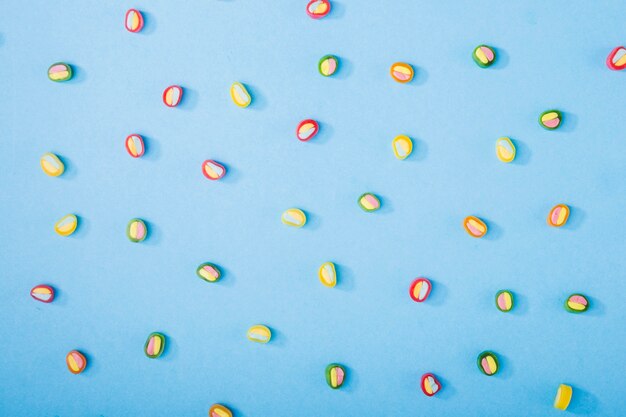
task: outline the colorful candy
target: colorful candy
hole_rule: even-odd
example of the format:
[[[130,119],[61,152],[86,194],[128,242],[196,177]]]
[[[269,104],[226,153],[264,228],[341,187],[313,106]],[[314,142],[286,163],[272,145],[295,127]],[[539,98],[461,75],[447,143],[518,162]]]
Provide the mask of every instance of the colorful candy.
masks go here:
[[[589,307],[589,302],[585,295],[579,294],[571,294],[567,299],[565,303],[565,309],[570,312],[575,313],[581,313],[587,311]]]
[[[264,344],[269,342],[271,339],[271,330],[267,327],[263,325],[255,325],[250,327],[247,333],[247,338],[251,341]]]
[[[230,90],[230,94],[233,101],[236,105],[242,108],[248,107],[251,103],[252,99],[245,86],[242,83],[236,82],[232,84]]]
[[[325,17],[330,12],[331,8],[331,3],[327,0],[312,0],[307,4],[306,11],[308,16],[314,19],[319,19]]]
[[[135,9],[129,9],[125,16],[125,27],[129,32],[136,33],[141,31],[144,25],[143,17],[141,12]]]
[[[421,376],[421,388],[424,394],[430,397],[434,395],[440,391],[441,387],[440,383],[435,376],[431,373],[427,373]]]
[[[136,134],[130,134],[126,139],[125,143],[126,149],[130,156],[134,158],[138,158],[144,155],[145,149],[143,139],[140,135]]]
[[[47,285],[38,285],[32,288],[30,292],[31,297],[38,301],[45,303],[51,303],[54,299],[55,293],[53,288]]]
[[[291,208],[282,213],[281,219],[282,223],[286,225],[299,228],[305,225],[307,220],[306,214],[301,210],[297,208]]]
[[[570,211],[569,206],[562,204],[558,204],[551,209],[547,218],[547,222],[550,226],[557,227],[561,227],[566,224],[569,217]]]
[[[463,225],[467,233],[471,236],[476,238],[480,238],[484,236],[487,232],[487,225],[480,219],[474,216],[468,216],[463,220]]]
[[[230,409],[229,409],[223,405],[219,404],[213,404],[210,408],[209,413],[209,417],[233,417],[233,415]]]
[[[408,136],[404,135],[398,135],[393,139],[392,143],[392,147],[394,154],[397,159],[402,160],[406,159],[412,153],[413,147],[413,142]]]
[[[78,223],[78,218],[73,214],[67,214],[57,221],[54,226],[54,229],[56,233],[62,236],[68,236],[72,234],[76,230]]]
[[[513,295],[510,291],[506,290],[502,290],[497,292],[495,300],[496,300],[496,306],[499,310],[503,312],[507,312],[511,311],[514,305],[514,299]]]
[[[619,46],[614,48],[608,56],[606,60],[606,64],[610,69],[615,71],[622,70],[626,67],[626,50],[623,46]]]
[[[499,366],[497,356],[493,352],[487,351],[483,351],[485,352],[480,353],[477,360],[478,367],[481,372],[486,375],[489,376],[495,375],[499,371]]]
[[[144,352],[148,358],[157,358],[161,356],[164,350],[165,346],[165,337],[162,333],[156,332],[152,332],[148,337],[144,346]]]
[[[508,163],[512,162],[515,158],[516,154],[516,150],[515,146],[511,140],[507,137],[500,137],[496,142],[496,154],[499,160],[503,162]]]
[[[147,231],[148,233],[147,227],[144,221],[138,218],[134,218],[128,223],[127,230],[127,235],[130,240],[135,243],[142,242],[147,236]]]
[[[408,83],[413,79],[414,75],[414,71],[411,65],[407,63],[400,62],[396,62],[391,66],[390,70],[390,74],[392,78],[396,81],[400,83]]]
[[[371,193],[365,193],[360,196],[358,200],[358,204],[364,211],[371,212],[375,211],[379,209],[381,205],[379,198],[375,195]]]
[[[320,266],[318,274],[319,275],[319,279],[323,285],[330,288],[335,287],[337,282],[337,278],[336,269],[334,263],[330,262],[325,262]]]
[[[346,374],[345,368],[341,364],[332,363],[327,366],[325,370],[326,379],[327,383],[332,389],[336,389],[340,388],[343,384],[345,380]]]
[[[431,282],[425,278],[418,278],[414,280],[409,289],[409,293],[411,298],[417,302],[422,302],[426,300],[431,292],[432,286]]]
[[[485,68],[491,66],[495,60],[496,56],[495,51],[490,47],[486,45],[478,45],[474,50],[472,54],[473,59],[480,67]]]
[[[62,62],[58,62],[51,65],[48,70],[48,78],[53,81],[57,82],[61,82],[66,81],[71,79],[73,75],[72,67],[68,64]]]
[[[208,282],[214,282],[218,281],[221,277],[221,272],[219,268],[214,264],[207,262],[202,264],[197,268],[196,272],[199,277],[204,280]]]
[[[66,363],[68,368],[71,373],[75,374],[79,374],[84,371],[87,365],[87,361],[84,355],[80,352],[76,350],[71,350],[66,356]]]
[[[566,410],[570,403],[572,396],[573,391],[571,386],[564,384],[560,384],[555,397],[554,404],[554,408],[561,410]]]
[[[339,65],[339,61],[337,57],[332,55],[324,55],[320,60],[318,64],[318,70],[320,74],[326,77],[331,76],[337,71]]]
[[[539,122],[545,129],[552,130],[556,129],[560,126],[562,119],[562,115],[560,111],[556,110],[549,110],[542,113],[539,118]]]
[[[210,180],[219,180],[224,176],[226,172],[226,168],[221,164],[213,160],[205,160],[202,165],[202,171],[205,177]]]
[[[45,153],[40,159],[41,167],[45,174],[56,177],[62,175],[65,169],[64,163],[53,153]]]
[[[313,138],[319,131],[319,126],[318,122],[312,119],[307,119],[300,122],[297,127],[296,132],[297,138],[301,141],[305,142]]]
[[[166,88],[163,93],[163,101],[166,106],[171,107],[175,107],[180,104],[183,94],[183,90],[181,86],[173,85]]]

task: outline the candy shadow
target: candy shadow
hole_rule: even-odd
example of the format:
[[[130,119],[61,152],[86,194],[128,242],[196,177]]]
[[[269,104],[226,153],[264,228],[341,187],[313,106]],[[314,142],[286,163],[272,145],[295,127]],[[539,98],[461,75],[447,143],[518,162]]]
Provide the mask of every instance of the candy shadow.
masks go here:
[[[149,161],[156,161],[160,159],[161,153],[161,146],[158,140],[142,135],[141,135],[144,141],[145,153],[140,159],[145,159]]]
[[[223,178],[215,182],[221,182],[227,184],[234,184],[238,183],[241,177],[241,175],[240,170],[237,169],[231,166],[227,166],[227,165],[220,162],[226,169],[226,173]],[[214,181],[209,181],[212,182]]]
[[[349,77],[352,73],[354,68],[352,63],[348,58],[338,57],[339,61],[338,71],[333,75],[327,78],[343,80]]]
[[[572,385],[572,398],[569,406],[566,410],[574,414],[589,415],[594,414],[597,409],[598,405],[598,401],[596,397],[592,394],[583,389],[576,386]]]
[[[566,133],[570,133],[576,130],[578,123],[578,116],[572,113],[568,112],[561,111],[562,116],[563,120],[561,126],[555,131],[560,131]]]
[[[354,273],[351,268],[341,264],[335,263],[335,267],[337,272],[337,283],[336,288],[343,291],[352,291],[355,286],[355,280]]]
[[[69,64],[71,65],[73,75],[71,79],[65,82],[67,84],[82,84],[87,79],[87,75],[85,70],[81,67],[77,65],[73,64]]]
[[[424,84],[425,84],[429,77],[429,74],[427,70],[421,67],[418,67],[414,66],[414,77],[412,81],[406,84],[413,86],[420,86]]]
[[[255,111],[262,111],[267,107],[268,103],[265,95],[261,93],[259,89],[247,83],[243,83],[251,97],[252,101],[248,108]]]
[[[331,4],[331,10],[329,14],[320,20],[329,19],[337,19],[342,18],[345,14],[345,7],[343,3],[335,0],[333,0]]]
[[[62,180],[71,180],[75,178],[77,173],[77,170],[75,166],[71,161],[70,159],[64,156],[61,156],[55,153],[59,159],[64,164],[65,168],[64,173],[58,177]]]
[[[428,154],[428,146],[426,142],[422,140],[411,137],[413,144],[413,150],[410,156],[405,160],[418,162],[426,159]]]
[[[568,205],[570,212],[567,223],[560,228],[570,230],[578,230],[581,226],[585,219],[586,215],[585,211],[576,206]]]
[[[499,368],[499,372],[491,377],[502,379],[510,379],[514,372],[513,366],[511,361],[505,356],[498,352],[494,352],[498,359]]]
[[[457,392],[453,385],[451,385],[449,381],[438,374],[433,372],[436,378],[441,384],[441,388],[440,392],[435,395],[434,394],[434,398],[445,400],[452,398]],[[421,375],[420,377],[420,386],[421,384]]]
[[[503,233],[503,230],[499,225],[492,221],[487,221],[483,219],[483,220],[487,226],[488,230],[486,234],[482,237],[486,240],[490,241],[494,241],[498,240],[502,237]]]
[[[187,87],[181,86],[183,89],[183,96],[181,102],[178,106],[181,110],[190,111],[194,110],[197,106],[199,96],[197,91],[193,89]]]
[[[359,378],[358,373],[353,368],[349,367],[342,363],[338,363],[346,370],[345,375],[344,383],[337,391],[344,391],[348,393],[355,392],[358,387],[359,382]]]
[[[301,228],[306,229],[313,231],[318,230],[321,226],[321,219],[320,217],[309,212],[305,210],[301,210],[305,213],[307,220],[306,224]]]
[[[46,284],[52,287],[54,291],[54,300],[49,304],[61,306],[65,306],[68,304],[67,299],[67,295],[66,297],[65,292],[54,285]]]
[[[320,145],[324,144],[328,142],[332,136],[334,132],[333,126],[327,123],[323,123],[318,121],[319,129],[318,133],[314,138],[309,141],[302,143],[306,144],[309,143],[315,145]]]
[[[146,238],[141,242],[136,243],[144,244],[148,246],[157,246],[160,244],[162,237],[162,233],[160,228],[155,223],[142,219],[146,225],[147,231]]]
[[[498,70],[506,68],[509,64],[510,58],[508,53],[504,49],[498,48],[492,46],[496,53],[496,58],[494,64],[489,67],[484,69],[494,68],[492,69]]]
[[[279,331],[272,327],[268,326],[266,326],[270,329],[271,333],[271,341],[268,343],[269,345],[281,348],[285,347],[287,343],[287,340],[283,332]]]
[[[71,238],[81,239],[85,237],[87,234],[90,228],[90,221],[86,218],[76,213],[73,213],[77,216],[78,222],[77,227],[74,233],[69,236]]]
[[[589,309],[585,312],[580,314],[594,316],[604,316],[605,314],[605,308],[604,304],[597,299],[592,297],[586,296],[589,301]]]
[[[223,405],[229,409],[230,410],[231,410],[233,416],[242,417],[246,417],[247,415],[239,409],[228,402],[217,402],[210,405],[216,404],[220,404]],[[231,1],[229,0],[220,0],[223,1]]]
[[[161,357],[154,359],[157,360],[161,360],[165,362],[171,362],[177,359],[179,349],[176,340],[167,334],[159,331],[161,333],[165,335],[165,346]]]
[[[140,10],[141,15],[142,14],[144,22],[144,26],[143,29],[137,34],[144,35],[149,35],[155,32],[157,24],[156,19],[155,19],[153,14]]]
[[[516,140],[511,139],[516,149],[516,153],[515,158],[511,163],[517,165],[521,165],[523,166],[528,164],[531,158],[532,153],[530,149],[526,144],[526,143],[516,139]]]
[[[516,316],[521,316],[525,315],[528,311],[528,298],[525,296],[517,292],[511,290],[512,294],[513,292],[514,305],[511,311],[507,313],[502,314],[508,314]],[[495,304],[495,299],[494,302]]]
[[[386,197],[379,194],[375,194],[378,198],[380,201],[381,206],[379,210],[375,212],[366,213],[366,214],[375,215],[377,212],[383,214],[389,214],[394,212],[394,210],[392,202]]]
[[[428,298],[425,303],[432,306],[440,306],[444,304],[446,299],[449,291],[447,286],[439,282],[429,279],[431,282],[432,288]]]
[[[221,277],[217,282],[209,283],[203,280],[200,280],[210,285],[217,285],[223,287],[233,287],[236,281],[236,277],[229,269],[222,266],[223,265],[215,264],[221,272]]]
[[[91,375],[97,375],[99,371],[99,367],[97,361],[94,365],[94,361],[91,355],[92,354],[86,353],[87,352],[83,349],[79,348],[75,348],[71,350],[75,350],[79,352],[85,357],[86,361],[86,366],[82,373],[78,375],[72,375],[74,376],[78,376],[86,374],[84,373],[88,373]]]

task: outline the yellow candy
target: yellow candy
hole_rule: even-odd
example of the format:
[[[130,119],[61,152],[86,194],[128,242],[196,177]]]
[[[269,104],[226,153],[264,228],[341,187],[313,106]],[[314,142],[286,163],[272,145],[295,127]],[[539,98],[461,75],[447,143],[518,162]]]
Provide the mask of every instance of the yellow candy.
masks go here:
[[[392,142],[392,147],[394,154],[397,159],[403,160],[407,158],[411,154],[413,149],[413,145],[412,141],[408,136],[404,135],[399,135],[394,138]]]
[[[283,213],[281,217],[282,223],[286,225],[299,228],[305,225],[307,220],[306,215],[302,210],[295,208],[290,208]]]
[[[506,163],[512,162],[515,158],[516,154],[516,149],[512,141],[507,137],[500,137],[496,142],[496,154],[499,160]]]
[[[78,221],[77,217],[73,214],[69,214],[64,216],[54,224],[54,229],[56,233],[62,236],[67,236],[71,235],[75,231],[77,227]]]
[[[572,395],[572,387],[568,385],[564,384],[560,384],[555,398],[554,404],[554,408],[561,410],[566,410],[570,403]]]
[[[337,280],[337,276],[335,266],[332,262],[326,262],[320,266],[319,271],[319,278],[322,284],[330,288],[335,287]]]
[[[251,341],[264,344],[269,342],[271,339],[271,330],[267,327],[263,325],[255,325],[250,327],[247,333],[247,338]]]
[[[209,413],[209,417],[233,417],[231,410],[227,408],[227,407],[220,404],[215,404],[210,407]]]
[[[248,107],[251,103],[252,99],[245,86],[238,82],[232,84],[230,90],[231,98],[236,105],[242,108]]]
[[[45,153],[40,159],[41,168],[47,175],[56,177],[61,175],[64,171],[65,167],[63,163],[55,154],[51,153]]]

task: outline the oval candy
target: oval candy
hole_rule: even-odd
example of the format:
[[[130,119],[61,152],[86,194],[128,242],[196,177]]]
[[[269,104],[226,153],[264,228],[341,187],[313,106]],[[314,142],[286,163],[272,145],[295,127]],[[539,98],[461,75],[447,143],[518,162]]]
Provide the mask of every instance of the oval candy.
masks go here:
[[[564,384],[560,384],[556,394],[553,406],[557,409],[562,410],[566,410],[568,407],[571,401],[573,391],[571,386]]]
[[[324,286],[331,288],[335,287],[337,282],[337,278],[336,269],[334,263],[330,262],[324,262],[320,267],[318,273],[319,279]]]
[[[623,46],[619,46],[614,48],[608,56],[606,60],[606,64],[610,69],[615,71],[622,70],[626,67],[626,50]]]
[[[434,395],[440,391],[441,385],[437,378],[431,373],[427,373],[421,376],[421,388],[424,394],[430,397]]]
[[[490,66],[494,63],[496,56],[494,49],[486,45],[478,45],[474,50],[472,56],[473,59],[480,67],[485,68]]]
[[[269,342],[271,339],[271,330],[267,327],[263,325],[255,325],[250,327],[247,333],[247,338],[251,341],[264,344]]]
[[[337,389],[341,387],[345,381],[346,373],[345,369],[341,364],[332,363],[327,366],[325,370],[326,380],[328,385],[333,389]]]
[[[45,153],[40,159],[40,163],[41,167],[45,174],[56,177],[64,173],[65,168],[64,164],[58,157],[58,156],[52,153]]]
[[[87,365],[87,361],[84,355],[80,352],[76,350],[71,350],[66,356],[66,363],[68,368],[71,373],[75,374],[79,374],[84,371]]]
[[[339,65],[339,61],[337,57],[333,55],[324,55],[319,61],[318,66],[318,70],[320,74],[326,77],[332,76],[337,70]]]
[[[568,206],[564,204],[558,204],[551,209],[547,218],[547,222],[550,226],[557,227],[561,227],[566,224],[570,214],[570,210]]]
[[[135,217],[134,219],[130,220],[127,226],[127,235],[130,241],[137,243],[144,241],[147,236],[147,231],[148,233],[147,227],[144,221]]]
[[[515,158],[516,154],[516,150],[515,146],[511,140],[507,137],[500,137],[496,142],[496,154],[498,159],[503,162],[508,163],[512,162]]]
[[[327,0],[310,0],[306,7],[306,12],[308,16],[314,19],[320,19],[326,16],[330,12],[331,8],[331,3]]]
[[[364,211],[371,212],[375,211],[379,209],[381,205],[379,198],[375,195],[371,193],[365,193],[360,196],[358,200],[358,204]]]
[[[238,107],[244,108],[248,107],[251,103],[252,99],[249,93],[246,88],[243,84],[239,82],[232,83],[230,90],[230,94],[233,101]]]
[[[579,294],[571,294],[567,299],[565,303],[565,309],[570,312],[575,313],[582,313],[588,310],[589,306],[589,302],[585,295]]]
[[[391,66],[390,70],[390,74],[392,78],[396,81],[400,83],[407,83],[411,81],[414,76],[414,72],[413,68],[410,64],[402,62],[396,62]]]
[[[232,411],[225,406],[220,404],[214,404],[210,407],[209,412],[209,417],[233,417]]]
[[[54,226],[54,229],[56,233],[62,236],[68,236],[72,234],[76,230],[78,223],[78,218],[73,214],[67,214],[57,221]]]
[[[72,67],[68,64],[62,62],[58,62],[51,65],[48,70],[48,78],[55,82],[61,82],[66,81],[71,79],[73,75]]]
[[[411,298],[417,302],[422,302],[426,300],[431,292],[432,286],[431,282],[425,278],[418,278],[414,280],[409,289],[409,293]]]
[[[205,160],[202,165],[202,171],[205,177],[210,180],[218,180],[225,176],[226,168],[221,164],[213,160]]]
[[[143,139],[140,135],[136,134],[132,134],[126,137],[125,146],[127,151],[131,157],[136,158],[143,156],[145,149]]]
[[[286,225],[299,228],[305,225],[307,220],[306,214],[301,210],[297,208],[291,208],[282,213],[281,219],[282,223]]]
[[[54,289],[50,286],[41,284],[43,285],[38,285],[32,288],[30,292],[31,297],[36,300],[45,303],[49,303],[53,301],[55,294]]]
[[[406,159],[412,153],[413,147],[413,142],[408,136],[404,135],[398,135],[393,139],[392,143],[392,147],[394,154],[397,159],[402,160]]]
[[[484,374],[488,376],[494,375],[498,372],[499,368],[498,360],[496,355],[492,352],[488,351],[483,351],[485,352],[480,353],[477,360],[477,364],[480,371]]]
[[[181,86],[173,85],[166,88],[163,93],[163,101],[166,106],[171,107],[175,107],[180,104],[183,94],[183,90]]]
[[[496,301],[496,306],[499,310],[503,312],[507,312],[511,311],[514,305],[514,299],[513,295],[510,291],[506,290],[502,290],[497,292],[495,299]]]
[[[553,130],[557,129],[560,125],[562,120],[562,115],[560,111],[556,110],[549,110],[542,113],[539,118],[539,122],[541,126],[549,130]]]
[[[297,138],[301,141],[305,142],[311,139],[316,136],[319,131],[319,126],[318,122],[312,119],[307,119],[300,122],[297,127],[296,132]]]
[[[144,352],[148,358],[157,358],[161,356],[164,350],[165,346],[165,337],[162,333],[156,332],[152,332],[148,337],[144,346]]]
[[[199,277],[204,280],[208,282],[214,282],[218,281],[221,277],[221,271],[216,265],[212,263],[207,262],[202,264],[197,268],[196,272]]]
[[[474,216],[468,216],[463,220],[463,225],[467,233],[471,236],[476,238],[480,238],[484,236],[487,232],[487,225],[480,219]]]
[[[141,12],[135,9],[130,9],[126,12],[125,19],[125,27],[129,32],[136,33],[141,31],[144,25],[143,17]]]

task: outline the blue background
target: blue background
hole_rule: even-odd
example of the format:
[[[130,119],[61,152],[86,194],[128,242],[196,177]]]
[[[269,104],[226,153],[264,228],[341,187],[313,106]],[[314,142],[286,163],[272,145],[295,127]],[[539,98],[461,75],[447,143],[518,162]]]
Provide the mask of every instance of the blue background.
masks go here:
[[[0,256],[0,415],[16,416],[203,416],[214,401],[228,404],[238,416],[363,416],[367,415],[506,416],[557,416],[552,404],[559,383],[570,383],[576,391],[568,413],[593,416],[624,415],[625,398],[626,142],[623,126],[626,73],[608,71],[604,60],[611,49],[626,42],[622,1],[475,1],[334,1],[331,15],[317,22],[305,14],[306,1],[38,1],[4,0],[0,21],[0,78],[3,90],[0,117],[0,213],[2,220]],[[502,373],[488,379],[477,370],[475,357],[486,348],[500,354]],[[147,359],[142,350],[146,338],[153,330],[166,333],[169,347],[160,360]],[[331,362],[345,363],[350,377],[342,390],[330,390],[324,379],[324,367]],[[59,179],[45,176],[38,165],[44,152],[56,152],[66,162],[67,172]],[[419,305],[408,298],[408,286],[418,275],[430,278],[435,286],[428,301]],[[130,243],[125,234],[126,223],[135,216],[147,220],[151,234],[143,244]],[[73,81],[55,84],[46,78],[47,67],[58,60],[70,63],[77,71]],[[498,162],[493,145],[500,135],[513,138],[519,155],[511,165]],[[470,53],[481,42],[497,48],[497,64],[488,70],[477,67]],[[247,84],[254,98],[253,106],[241,110],[230,101],[229,86],[236,80]],[[466,215],[479,215],[491,228],[485,239],[471,239],[460,225]],[[80,228],[69,239],[55,235],[52,224],[68,212],[80,215]],[[389,66],[396,61],[410,62],[417,69],[414,81],[405,86],[390,79]],[[414,138],[414,154],[404,162],[394,159],[390,140],[400,133]],[[295,126],[306,117],[321,121],[321,134],[306,144],[295,139]],[[563,229],[548,228],[545,217],[558,202],[572,206],[571,219]],[[573,291],[589,295],[592,307],[585,315],[564,312],[564,298]],[[289,207],[298,207],[310,214],[307,226],[298,230],[281,225],[280,214]],[[221,282],[211,285],[195,277],[195,268],[204,261],[216,262],[225,273]],[[86,352],[90,365],[81,376],[68,373],[64,357],[71,348]],[[546,131],[537,124],[538,114],[553,107],[564,111],[564,124],[558,131]],[[339,285],[331,290],[318,283],[317,268],[326,260],[338,264]],[[275,335],[268,346],[246,341],[246,329],[257,322],[271,326]],[[207,181],[200,171],[203,159],[217,159],[229,168],[222,182]],[[147,154],[136,161],[125,152],[124,138],[134,132],[146,137]],[[342,59],[339,74],[327,79],[317,73],[318,58],[331,52]],[[445,386],[436,397],[426,398],[419,389],[419,376],[433,371]],[[127,32],[123,24],[127,8],[142,9],[147,23],[140,35]],[[183,104],[171,110],[161,103],[162,90],[173,83],[185,87]],[[493,296],[504,288],[514,291],[518,303],[510,315],[495,310]],[[55,286],[58,296],[51,305],[30,299],[30,288],[43,282]],[[370,190],[384,201],[380,212],[364,213],[356,203],[357,196]]]

